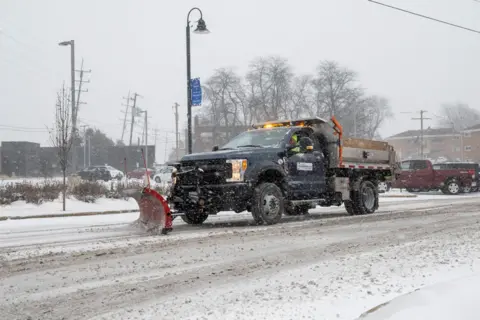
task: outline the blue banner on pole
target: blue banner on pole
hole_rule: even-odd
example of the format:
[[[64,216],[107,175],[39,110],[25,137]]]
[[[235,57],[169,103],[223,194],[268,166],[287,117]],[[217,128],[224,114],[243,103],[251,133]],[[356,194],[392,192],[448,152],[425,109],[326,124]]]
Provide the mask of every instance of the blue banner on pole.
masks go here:
[[[192,106],[200,106],[202,103],[202,90],[200,82],[200,78],[194,78],[196,79],[191,79],[191,100]]]

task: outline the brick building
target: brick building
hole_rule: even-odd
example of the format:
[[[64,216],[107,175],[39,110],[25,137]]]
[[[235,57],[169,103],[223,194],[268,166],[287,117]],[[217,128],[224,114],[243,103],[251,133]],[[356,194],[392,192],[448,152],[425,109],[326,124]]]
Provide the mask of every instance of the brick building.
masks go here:
[[[462,160],[462,146],[465,151],[466,145],[462,133],[456,131],[451,128],[429,128],[425,129],[423,134],[424,146],[424,157],[430,159],[436,159],[443,157],[450,161]],[[392,136],[385,139],[390,144],[394,147],[397,152],[397,157],[403,160],[405,159],[420,158],[421,152],[421,130],[410,130]],[[464,160],[470,159],[470,158],[466,150],[463,154]],[[479,148],[480,146],[480,126],[478,129],[478,134]]]
[[[463,132],[463,145],[465,160],[470,160],[476,162],[480,162],[480,124],[467,128]]]

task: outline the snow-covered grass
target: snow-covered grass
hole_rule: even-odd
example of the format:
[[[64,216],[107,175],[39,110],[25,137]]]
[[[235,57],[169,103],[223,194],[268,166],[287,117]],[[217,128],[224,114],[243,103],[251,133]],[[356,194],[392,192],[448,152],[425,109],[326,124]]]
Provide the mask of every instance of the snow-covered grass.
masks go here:
[[[63,177],[53,177],[51,178],[14,178],[0,179],[0,188],[8,184],[23,183],[37,184],[41,184],[46,182],[55,181],[61,182]],[[125,179],[120,180],[115,179],[108,181],[98,180],[95,182],[103,184],[106,188],[116,188],[120,184],[145,184],[146,186],[145,180],[141,179]],[[152,187],[160,187],[164,188],[168,185],[165,183],[157,183],[150,179],[150,183]]]
[[[130,210],[134,211],[139,209],[136,201],[132,197],[126,200],[120,199],[109,199],[103,198],[97,199],[95,203],[88,203],[72,198],[68,198],[66,202],[67,211],[62,211],[62,202],[60,198],[52,202],[46,202],[40,205],[31,204],[24,201],[18,201],[6,206],[0,206],[0,217],[4,216],[13,217],[19,216],[21,217],[38,215],[53,214],[76,213],[99,212],[109,211]]]
[[[96,184],[104,187],[97,190],[97,194],[90,195],[89,192],[94,190],[87,186],[90,182],[84,183],[82,189],[75,190],[72,184],[69,188],[67,195],[66,211],[62,211],[62,202],[58,193],[58,199],[54,200],[57,195],[53,195],[53,197],[47,198],[43,197],[43,186],[46,184],[55,185],[61,178],[48,179],[34,178],[28,179],[13,179],[0,181],[0,188],[5,188],[10,185],[18,185],[4,194],[5,199],[9,201],[5,204],[0,206],[0,217],[23,217],[28,216],[73,213],[80,213],[129,210],[139,210],[138,205],[134,199],[125,199],[121,198],[122,192],[115,192],[120,185],[139,189],[146,185],[145,181],[134,179],[125,180],[97,181]],[[40,199],[39,204],[36,201],[32,203],[27,203],[32,201],[24,195],[31,187],[35,187],[34,191],[29,191]],[[158,191],[162,191],[166,189],[166,184],[157,184],[152,181],[150,186]],[[98,198],[93,203],[89,203],[94,198]]]

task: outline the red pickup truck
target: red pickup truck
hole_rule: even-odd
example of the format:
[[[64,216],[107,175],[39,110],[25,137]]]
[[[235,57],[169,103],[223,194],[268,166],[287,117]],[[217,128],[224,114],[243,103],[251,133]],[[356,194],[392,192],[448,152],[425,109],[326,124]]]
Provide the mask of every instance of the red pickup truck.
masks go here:
[[[438,165],[434,165],[428,160],[407,160],[399,163],[395,173],[395,180],[392,185],[393,188],[404,188],[410,192],[415,192],[436,190],[440,190],[446,194],[457,194],[465,192],[470,192],[471,189],[477,186],[476,176],[477,174],[474,169],[469,169],[451,168]]]

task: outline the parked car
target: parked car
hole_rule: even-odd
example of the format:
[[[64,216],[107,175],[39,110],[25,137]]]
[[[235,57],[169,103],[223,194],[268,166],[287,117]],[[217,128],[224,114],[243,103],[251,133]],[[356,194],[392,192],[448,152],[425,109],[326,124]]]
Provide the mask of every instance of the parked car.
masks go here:
[[[170,183],[172,180],[172,173],[174,169],[174,167],[170,166],[164,166],[166,167],[159,168],[155,173],[152,178],[157,183],[165,182]]]
[[[111,166],[105,165],[107,166],[92,166],[85,168],[77,173],[81,179],[85,180],[94,181],[99,180],[108,181],[113,179],[117,179],[119,180],[123,178],[123,173],[117,169]]]
[[[477,186],[477,171],[472,169],[445,167],[441,164],[434,165],[428,160],[409,160],[401,162],[395,174],[396,178],[392,188],[404,188],[410,192],[417,192],[424,191],[439,190],[446,194],[458,194],[462,192],[470,192],[471,188]]]
[[[146,171],[145,168],[137,168],[127,173],[127,178],[139,179],[143,179],[145,175]],[[147,169],[147,171],[150,177],[153,177],[155,170],[153,169]]]

